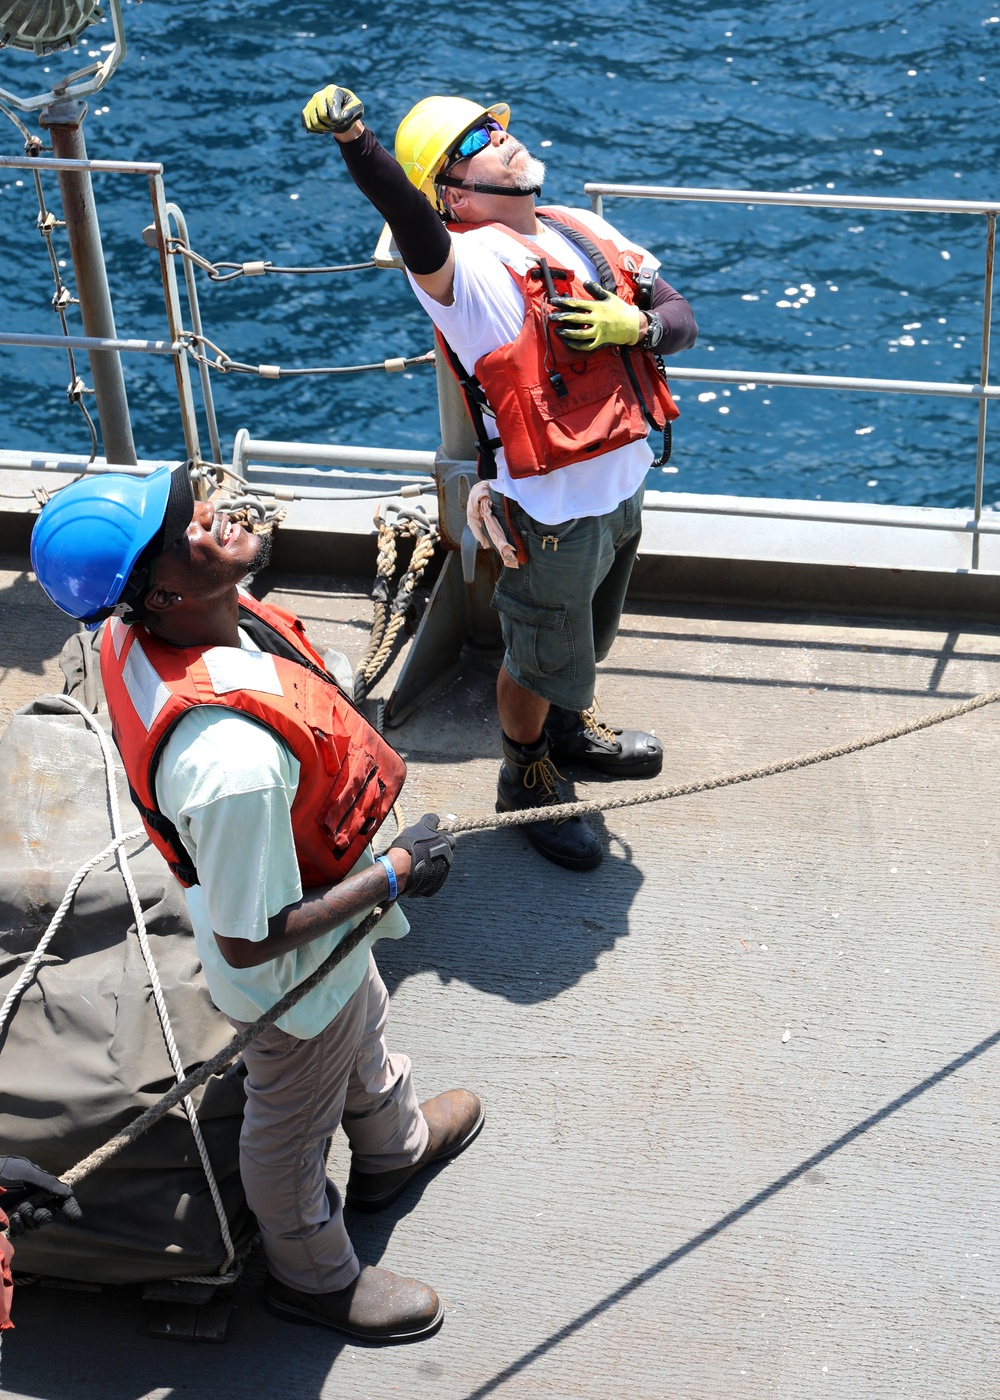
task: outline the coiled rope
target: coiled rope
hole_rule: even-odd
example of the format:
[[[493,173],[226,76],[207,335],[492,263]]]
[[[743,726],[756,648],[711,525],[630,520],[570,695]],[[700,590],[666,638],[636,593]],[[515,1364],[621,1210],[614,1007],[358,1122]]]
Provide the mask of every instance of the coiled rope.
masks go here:
[[[637,806],[735,785],[801,769],[859,752],[966,715],[1000,700],[1000,689],[993,689],[945,709],[853,740],[798,756],[689,783],[654,789],[637,796],[513,812],[444,824],[454,834],[516,826],[543,819],[548,820]],[[178,1102],[186,1102],[190,1092],[234,1061],[245,1046],[276,1021],[334,969],[374,928],[385,911],[378,906],[348,935],[313,974],[283,996],[280,1001],[208,1061],[181,1079],[157,1102],[114,1137],[64,1174],[63,1180],[72,1187],[153,1126]],[[117,834],[113,843],[75,875],[43,941],[47,940],[88,870],[117,847],[120,867],[128,868],[120,845],[138,833]],[[93,726],[92,717],[70,697],[43,697],[64,702],[79,710]],[[0,1027],[15,995],[12,991],[0,1014]],[[98,731],[105,747],[104,731]]]
[[[405,507],[394,501],[383,501],[375,510],[374,521],[378,531],[376,581],[372,592],[374,615],[369,645],[354,674],[354,701],[361,705],[369,690],[390,664],[399,635],[406,621],[416,587],[433,555],[438,539],[437,531],[421,507]],[[412,555],[393,594],[392,586],[397,566],[398,544],[407,537],[414,540]],[[388,518],[390,512],[396,514],[395,522]]]

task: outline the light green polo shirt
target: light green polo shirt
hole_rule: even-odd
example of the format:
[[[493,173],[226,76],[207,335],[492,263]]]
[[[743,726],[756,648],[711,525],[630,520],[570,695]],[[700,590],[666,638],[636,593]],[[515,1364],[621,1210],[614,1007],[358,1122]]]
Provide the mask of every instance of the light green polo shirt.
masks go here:
[[[235,969],[225,961],[214,934],[257,942],[267,937],[268,919],[303,895],[292,835],[291,808],[297,787],[300,766],[285,743],[270,730],[248,717],[212,707],[197,707],[181,718],[168,740],[156,776],[156,801],[174,824],[198,871],[200,883],[185,892],[197,947],[212,999],[220,1011],[240,1021],[253,1021],[319,966],[364,914],[336,927],[330,933],[257,967]],[[370,945],[379,937],[402,938],[410,928],[404,915],[394,904],[370,936],[276,1024],[298,1038],[307,1039],[321,1033],[359,987],[367,969]],[[374,862],[367,848],[353,869],[362,870]]]

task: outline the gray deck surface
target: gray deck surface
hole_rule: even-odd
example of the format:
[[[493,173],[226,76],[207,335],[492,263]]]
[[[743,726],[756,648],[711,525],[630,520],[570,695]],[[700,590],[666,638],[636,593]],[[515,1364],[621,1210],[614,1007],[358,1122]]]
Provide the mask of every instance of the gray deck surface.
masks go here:
[[[226,1345],[157,1342],[140,1334],[145,1308],[130,1289],[88,1293],[23,1288],[14,1299],[17,1329],[3,1340],[0,1393],[14,1400],[164,1400],[168,1397],[453,1400],[487,1397],[990,1397],[1000,1395],[1000,1188],[996,1073],[1000,1044],[996,797],[1000,781],[1000,712],[991,708],[861,754],[765,781],[608,815],[604,866],[582,876],[547,865],[516,831],[461,838],[452,878],[436,901],[410,903],[412,933],[401,945],[381,944],[380,965],[392,992],[389,1044],[410,1053],[423,1097],[457,1084],[475,1088],[487,1103],[487,1128],[473,1148],[380,1216],[351,1220],[360,1257],[432,1282],[447,1304],[443,1330],[421,1345],[371,1350],[273,1319],[258,1302],[263,1265],[255,1256],[241,1283]],[[667,747],[662,783],[692,780],[824,747],[1000,685],[1000,636],[987,628],[657,607],[630,611],[598,689],[607,717],[656,730]],[[411,765],[404,811],[475,815],[492,810],[498,743],[490,665],[476,659],[441,697],[393,734]],[[61,682],[53,662],[66,628],[11,562],[0,578],[3,711]],[[320,642],[360,656],[369,624],[368,585],[289,583],[272,596],[298,609]],[[581,796],[635,790],[581,780]],[[330,1171],[343,1184],[348,1164],[340,1141]]]

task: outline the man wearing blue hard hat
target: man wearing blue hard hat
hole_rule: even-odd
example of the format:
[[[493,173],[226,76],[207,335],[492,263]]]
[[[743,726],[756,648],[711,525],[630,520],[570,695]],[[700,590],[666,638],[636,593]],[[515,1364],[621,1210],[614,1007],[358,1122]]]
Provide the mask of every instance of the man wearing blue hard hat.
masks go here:
[[[151,588],[151,564],[184,535],[194,515],[194,499],[187,471],[164,468],[142,478],[117,472],[86,478],[55,494],[46,505],[33,532],[31,543],[32,567],[49,597],[64,611],[94,630],[111,614],[123,615],[135,608],[142,614],[142,601]]]
[[[184,888],[196,943],[214,1003],[241,1030],[312,973],[377,904],[388,908],[379,925],[332,972],[246,1049],[247,1103],[241,1142],[241,1172],[248,1201],[257,1217],[268,1264],[263,1300],[281,1318],[328,1327],[369,1344],[412,1341],[438,1330],[444,1310],[434,1289],[378,1267],[360,1267],[345,1226],[341,1198],[325,1171],[326,1142],[341,1123],[353,1148],[346,1202],[358,1210],[379,1211],[402,1194],[415,1174],[464,1150],[483,1127],[483,1105],[470,1090],[450,1090],[418,1106],[408,1057],[388,1052],[383,1035],[389,1001],[370,949],[374,936],[403,937],[410,927],[395,902],[398,894],[433,896],[448,878],[454,841],[431,814],[399,833],[386,853],[374,860],[368,843],[395,802],[406,773],[402,761],[331,680],[294,615],[240,592],[239,584],[265,565],[269,541],[193,495],[188,471],[178,466],[140,477],[113,472],[74,482],[44,506],[32,536],[31,559],[37,578],[53,602],[92,630],[108,619],[101,647],[101,672],[115,737],[146,832]]]

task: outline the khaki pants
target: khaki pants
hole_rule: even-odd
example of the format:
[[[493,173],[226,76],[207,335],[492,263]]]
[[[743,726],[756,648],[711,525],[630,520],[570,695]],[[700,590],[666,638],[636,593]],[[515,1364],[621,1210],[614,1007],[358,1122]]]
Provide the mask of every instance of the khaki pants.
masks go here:
[[[299,1039],[272,1026],[245,1049],[247,1103],[241,1139],[241,1174],[248,1202],[257,1218],[270,1272],[287,1285],[306,1292],[320,1293],[345,1288],[361,1269],[345,1227],[340,1194],[325,1173],[326,1142],[341,1123],[351,1145],[354,1163],[364,1171],[386,1171],[414,1163],[426,1147],[429,1131],[417,1104],[408,1057],[388,1054],[383,1036],[389,1003],[386,991],[372,956],[364,981],[324,1032],[308,1040]],[[238,1030],[247,1024],[229,1018]]]

